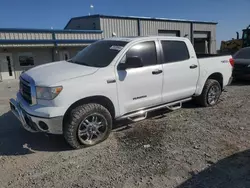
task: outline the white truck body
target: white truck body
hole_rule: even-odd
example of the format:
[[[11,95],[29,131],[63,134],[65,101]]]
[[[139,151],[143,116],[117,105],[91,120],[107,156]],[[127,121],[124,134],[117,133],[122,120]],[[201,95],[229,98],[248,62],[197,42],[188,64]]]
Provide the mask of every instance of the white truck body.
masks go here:
[[[55,134],[63,134],[63,118],[72,105],[87,98],[94,99],[100,97],[105,98],[108,102],[112,104],[112,115],[114,119],[122,118],[139,111],[142,109],[152,108],[176,101],[188,100],[195,96],[201,95],[205,84],[209,77],[215,77],[219,79],[222,89],[230,82],[232,71],[232,67],[229,62],[230,56],[211,57],[198,59],[191,43],[188,39],[177,37],[156,37],[120,38],[105,39],[101,41],[117,41],[126,43],[123,47],[117,45],[111,46],[110,50],[117,51],[117,54],[107,66],[101,67],[89,66],[66,61],[50,63],[33,68],[23,73],[20,79],[25,82],[30,86],[32,100],[29,104],[20,91],[17,94],[17,100],[11,99],[11,106],[13,111],[23,123],[24,127],[30,131],[38,131],[47,132]],[[127,52],[134,46],[139,46],[145,42],[153,42],[155,45],[157,60],[156,64],[123,70],[119,70],[119,64],[123,62]],[[172,62],[164,63],[162,41],[176,41],[186,45],[188,58],[184,60]],[[62,86],[62,92],[52,100],[36,99],[36,87],[47,87]],[[25,113],[36,125],[36,130],[27,126],[26,118],[20,118],[20,111],[22,117]],[[49,128],[45,130],[39,126],[39,121],[45,121]],[[178,56],[178,50],[176,50],[176,56]],[[93,54],[93,56],[98,56],[98,54]]]

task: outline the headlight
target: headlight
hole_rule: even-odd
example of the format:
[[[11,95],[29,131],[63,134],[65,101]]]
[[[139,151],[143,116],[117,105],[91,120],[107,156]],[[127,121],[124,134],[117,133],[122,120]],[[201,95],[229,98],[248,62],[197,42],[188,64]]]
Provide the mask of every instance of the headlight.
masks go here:
[[[62,90],[63,88],[62,86],[54,87],[38,87],[40,86],[36,87],[36,95],[37,99],[51,100],[55,98]]]

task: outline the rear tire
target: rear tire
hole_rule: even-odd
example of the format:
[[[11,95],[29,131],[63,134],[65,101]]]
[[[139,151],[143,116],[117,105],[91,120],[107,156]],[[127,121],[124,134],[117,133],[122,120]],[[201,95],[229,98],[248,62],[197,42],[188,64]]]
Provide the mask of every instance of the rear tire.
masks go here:
[[[79,149],[81,148],[95,145],[107,139],[112,129],[112,118],[110,112],[106,108],[99,104],[90,103],[79,106],[71,111],[69,117],[69,121],[64,124],[64,128],[63,132],[65,139],[71,147],[75,149]]]
[[[196,103],[204,107],[208,107],[213,106],[217,104],[220,97],[222,91],[220,83],[216,80],[210,79],[208,79],[205,84],[202,92],[201,95],[195,98]]]

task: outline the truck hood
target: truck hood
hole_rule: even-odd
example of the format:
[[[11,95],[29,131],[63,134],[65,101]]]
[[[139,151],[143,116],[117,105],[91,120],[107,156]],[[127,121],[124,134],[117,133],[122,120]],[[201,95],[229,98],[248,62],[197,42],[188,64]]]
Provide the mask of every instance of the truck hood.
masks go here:
[[[24,74],[30,77],[34,80],[35,84],[38,85],[49,86],[61,81],[89,75],[94,73],[99,69],[95,67],[92,67],[76,64],[65,61],[58,61],[60,62],[49,63],[33,68],[23,73]]]

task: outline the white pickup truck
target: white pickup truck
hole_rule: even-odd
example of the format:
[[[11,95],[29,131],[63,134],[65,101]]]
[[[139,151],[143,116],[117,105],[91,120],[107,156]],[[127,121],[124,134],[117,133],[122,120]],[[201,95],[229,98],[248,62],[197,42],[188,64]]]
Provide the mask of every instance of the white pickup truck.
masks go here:
[[[20,79],[20,88],[16,99],[10,99],[10,106],[13,112],[21,122],[23,127],[30,132],[42,132],[54,134],[63,134],[67,142],[74,148],[79,148],[96,144],[106,139],[112,130],[112,121],[120,119],[126,119],[137,121],[145,119],[148,112],[162,108],[177,109],[181,107],[182,103],[194,99],[204,106],[212,106],[216,104],[224,87],[230,83],[232,71],[233,61],[230,61],[231,56],[205,57],[198,59],[191,43],[188,39],[177,37],[157,37],[115,38],[100,40],[85,48],[70,60],[50,63],[33,68],[21,74]]]

